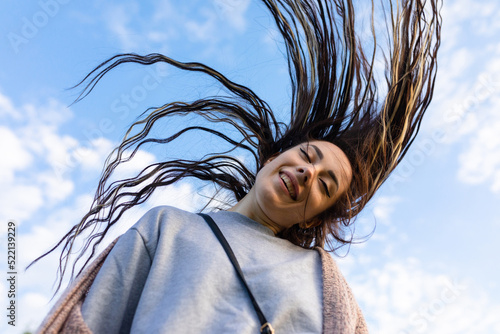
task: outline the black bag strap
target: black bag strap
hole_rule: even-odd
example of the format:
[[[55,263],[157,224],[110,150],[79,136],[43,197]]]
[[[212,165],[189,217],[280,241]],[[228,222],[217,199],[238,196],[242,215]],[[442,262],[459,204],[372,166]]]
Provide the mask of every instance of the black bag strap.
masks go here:
[[[261,323],[260,332],[264,334],[274,334],[274,330],[271,325],[266,319],[264,315],[246,282],[243,273],[235,256],[229,244],[224,236],[213,219],[207,214],[199,213],[200,216],[205,220],[219,240],[230,260],[236,270],[237,274],[244,286],[249,295],[256,312]]]

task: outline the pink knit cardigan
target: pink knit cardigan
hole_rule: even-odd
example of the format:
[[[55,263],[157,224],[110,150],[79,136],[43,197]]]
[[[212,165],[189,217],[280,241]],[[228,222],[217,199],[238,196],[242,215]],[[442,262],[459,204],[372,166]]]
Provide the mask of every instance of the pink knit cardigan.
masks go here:
[[[334,334],[365,334],[369,332],[360,309],[348,285],[333,259],[327,252],[320,248],[315,248],[321,255],[323,274],[323,333]],[[59,333],[72,334],[80,333],[87,334],[92,333],[82,318],[81,309],[85,297],[107,256],[119,238],[117,238],[81,273],[65,291],[41,324],[36,333],[51,334]]]

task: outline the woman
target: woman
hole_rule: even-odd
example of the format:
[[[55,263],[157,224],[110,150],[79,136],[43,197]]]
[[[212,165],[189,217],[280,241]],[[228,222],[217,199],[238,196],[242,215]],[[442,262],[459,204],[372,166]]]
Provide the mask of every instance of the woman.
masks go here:
[[[173,102],[145,113],[145,117],[132,125],[123,141],[110,156],[90,210],[49,253],[62,244],[60,267],[61,278],[65,274],[73,244],[84,231],[92,232],[77,260],[81,259],[92,244],[92,250],[84,265],[94,258],[96,247],[126,210],[145,201],[158,188],[188,177],[211,182],[234,195],[236,203],[227,210],[209,214],[233,249],[252,294],[270,323],[281,333],[308,332],[367,333],[366,324],[348,286],[325,249],[333,250],[352,241],[351,229],[354,219],[402,159],[416,135],[424,113],[432,99],[440,34],[440,20],[436,1],[402,0],[398,3],[381,4],[390,8],[386,75],[387,91],[384,97],[378,95],[374,70],[377,42],[372,13],[373,42],[360,44],[352,1],[264,1],[285,41],[292,87],[292,99],[289,124],[277,122],[268,105],[249,89],[233,82],[210,67],[197,63],[182,63],[159,54],[141,56],[133,54],[118,55],[101,64],[80,83],[89,80],[80,98],[86,96],[107,72],[120,64],[130,62],[148,65],[164,62],[184,70],[198,72],[210,76],[225,88],[229,95],[202,99],[192,102]],[[82,272],[63,300],[72,300],[70,318],[65,324],[50,315],[39,330],[44,331],[58,321],[58,327],[99,333],[136,332],[256,332],[260,325],[253,303],[216,238],[202,216],[169,207],[160,207],[152,210]],[[191,160],[180,159],[158,162],[147,167],[137,177],[110,183],[113,172],[121,163],[128,161],[145,144],[170,145],[183,134],[191,131],[207,132],[231,147],[228,151],[209,146],[203,157]],[[157,137],[150,135],[158,121],[182,115],[204,118],[209,125],[187,127],[173,134]],[[237,149],[247,151],[255,157],[256,172],[230,154]],[[241,137],[229,137],[216,126],[220,121],[237,130]],[[373,46],[372,54],[367,57],[366,44]]]

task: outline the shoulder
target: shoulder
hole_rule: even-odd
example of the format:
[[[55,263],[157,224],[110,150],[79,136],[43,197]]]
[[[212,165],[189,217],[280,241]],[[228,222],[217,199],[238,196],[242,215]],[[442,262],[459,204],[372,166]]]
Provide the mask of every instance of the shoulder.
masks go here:
[[[325,328],[332,329],[324,332],[331,332],[341,328],[350,329],[345,333],[350,333],[363,334],[368,333],[366,322],[351,289],[333,258],[330,254],[321,248],[317,247],[316,249],[321,255],[323,281],[324,323]]]
[[[170,206],[158,206],[149,210],[132,226],[130,230],[132,233],[137,232],[142,238],[147,248],[154,253],[157,245],[164,236],[168,235],[174,237],[190,226],[196,225],[192,223],[202,218],[195,213],[190,212]]]
[[[174,217],[183,216],[198,216],[196,215],[198,214],[187,211],[172,206],[164,205],[160,205],[162,206],[157,206],[150,209],[144,214],[143,218],[151,218],[155,217],[162,218]]]
[[[156,230],[160,231],[168,225],[183,224],[191,220],[196,219],[200,216],[194,213],[170,206],[157,206],[147,211],[142,217],[132,228],[137,230],[140,232],[145,232],[148,230]]]

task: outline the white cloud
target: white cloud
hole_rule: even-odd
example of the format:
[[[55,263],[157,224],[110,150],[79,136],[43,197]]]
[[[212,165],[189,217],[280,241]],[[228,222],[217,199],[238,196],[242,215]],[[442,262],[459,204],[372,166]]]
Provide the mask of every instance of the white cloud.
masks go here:
[[[471,0],[461,0],[445,3],[442,10],[443,24],[441,46],[439,53],[439,67],[434,98],[431,105],[432,121],[432,130],[443,129],[456,139],[466,134],[456,135],[455,132],[468,124],[460,115],[460,127],[455,127],[455,122],[449,114],[474,111],[481,107],[484,101],[494,95],[491,91],[485,96],[484,92],[489,90],[490,84],[484,85],[484,75],[493,75],[495,71],[491,64],[497,59],[499,53],[494,50],[498,42],[494,39],[490,38],[476,29],[471,28],[471,22],[478,21],[490,26],[492,31],[500,31],[500,27],[493,27],[493,23],[497,21],[495,13],[499,10],[497,2],[492,1],[479,3]],[[477,98],[481,95],[486,98]]]
[[[3,190],[0,195],[0,199],[4,206],[0,215],[4,219],[13,219],[22,223],[27,220],[38,210],[45,205],[51,205],[63,200],[73,191],[73,182],[67,178],[57,178],[50,166],[54,160],[63,159],[68,153],[69,147],[74,146],[77,142],[73,137],[59,135],[59,126],[72,117],[71,111],[55,100],[51,99],[37,107],[28,104],[21,107],[15,107],[9,98],[0,94],[0,98],[4,105],[9,105],[13,112],[3,115],[12,128],[0,127],[0,154],[3,158],[0,170],[0,185]]]
[[[0,117],[3,117],[8,116],[19,120],[19,116],[13,106],[12,103],[9,98],[1,93],[0,94]]]
[[[88,194],[78,194],[68,205],[60,207],[47,215],[44,220],[35,225],[32,225],[28,232],[21,234],[20,239],[22,245],[30,245],[30,247],[23,248],[22,257],[22,264],[26,265],[32,260],[39,256],[56,244],[64,234],[73,226],[78,223],[91,206],[92,196]],[[52,267],[49,273],[55,273],[55,267]],[[51,267],[43,264],[44,267]],[[44,268],[39,267],[42,271]]]
[[[427,272],[416,258],[409,258],[386,263],[380,268],[371,268],[366,264],[362,266],[363,270],[349,274],[348,280],[367,320],[371,332],[389,334],[423,333],[430,334],[436,333],[443,334],[468,333],[488,334],[499,328],[500,320],[495,315],[500,313],[500,305],[489,298],[486,291],[481,286],[475,285],[465,279],[443,274]],[[359,263],[351,263],[348,267],[355,266],[361,267]]]
[[[34,151],[41,156],[44,156],[48,163],[52,165],[53,163],[65,161],[69,155],[71,150],[77,147],[78,141],[72,137],[67,135],[60,135],[57,128],[52,126],[39,125],[37,126],[29,126],[25,128],[25,139]]]
[[[2,161],[0,165],[0,180],[7,181],[13,180],[15,172],[26,168],[33,162],[33,156],[24,146],[22,142],[15,133],[6,127],[0,126],[0,156],[2,157]]]
[[[469,184],[479,184],[487,181],[492,180],[490,189],[495,192],[499,191],[498,186],[500,180],[498,179],[500,170],[500,138],[498,134],[500,133],[500,117],[497,119],[481,124],[476,130],[464,152],[461,153],[459,157],[460,167],[458,171],[458,177],[460,181]]]
[[[21,324],[17,327],[23,330],[27,330],[37,328],[40,324],[44,317],[44,312],[40,312],[41,309],[44,309],[49,302],[50,298],[43,294],[34,292],[30,292],[23,295],[23,296],[19,301],[19,306],[22,311],[22,315],[20,315],[20,319],[25,317],[30,320],[21,321]],[[31,315],[27,317],[27,315]]]
[[[250,3],[250,0],[215,0],[214,5],[217,11],[222,17],[222,19],[226,20],[235,28],[239,31],[244,31],[246,24],[245,14]]]
[[[188,32],[189,32],[189,36],[198,41],[209,42],[214,43],[221,37],[216,33],[217,25],[217,17],[214,12],[209,10],[206,10],[202,12],[205,19],[202,23],[198,20],[190,19],[185,22],[185,26]]]
[[[495,1],[488,1],[478,2],[471,0],[459,0],[444,3],[442,13],[444,25],[443,32],[443,40],[446,44],[442,45],[447,49],[453,47],[461,43],[461,39],[465,33],[471,33],[476,35],[483,36],[487,32],[495,36],[500,27],[497,23],[498,11],[498,3]],[[481,27],[489,27],[489,29],[484,29]]]
[[[37,182],[43,190],[45,197],[49,204],[54,204],[66,199],[69,195],[73,193],[74,189],[74,184],[71,180],[67,179],[62,179],[58,177],[53,171],[46,171],[41,173],[37,177]]]
[[[115,146],[115,144],[109,140],[103,137],[101,137],[82,144],[72,151],[71,154],[78,163],[86,170],[101,171],[105,160],[111,152]]]
[[[200,7],[199,14],[205,20],[200,20],[198,16],[191,18],[185,17],[185,26],[187,30],[194,39],[206,43],[208,42],[213,47],[221,41],[223,37],[231,33],[235,30],[240,33],[245,31],[246,25],[245,15],[250,3],[250,0],[217,0],[213,3],[214,7]],[[233,29],[227,29],[227,25],[229,25]]]
[[[123,179],[126,177],[130,177],[134,176],[144,169],[147,166],[157,161],[155,156],[151,153],[147,152],[143,150],[138,150],[132,159],[122,164],[116,168],[115,173],[116,173],[114,179]]]
[[[35,212],[42,206],[44,202],[42,189],[37,185],[9,184],[0,184],[4,187],[0,193],[0,201],[2,204],[2,209],[0,214],[0,218],[3,222],[8,219],[12,219],[21,223],[30,218],[34,212]]]
[[[493,177],[493,181],[490,188],[493,192],[498,193],[500,192],[500,169],[499,169],[494,173]]]
[[[443,8],[443,28],[442,45],[439,57],[439,66],[434,98],[425,121],[422,136],[431,141],[434,147],[441,145],[453,145],[459,152],[457,177],[462,183],[478,185],[489,182],[491,191],[496,192],[500,191],[500,145],[497,134],[500,130],[500,116],[497,111],[500,107],[500,83],[497,78],[500,74],[500,45],[497,40],[491,37],[500,34],[500,26],[497,19],[500,8],[498,2],[490,1],[480,3],[469,0],[460,0],[446,3]]]
[[[66,106],[57,100],[53,98],[49,98],[45,103],[39,105],[29,104],[24,105],[22,109],[23,118],[27,118],[27,119],[32,125],[41,124],[49,126],[59,126],[73,118],[74,116],[70,108]]]
[[[402,200],[396,196],[380,196],[375,200],[374,204],[373,213],[378,222],[386,225],[390,224],[390,218],[395,209],[396,204]]]
[[[154,23],[160,22],[164,22],[168,20],[176,18],[175,17],[174,13],[175,14],[179,15],[178,11],[173,4],[171,0],[161,0],[156,2],[156,6],[152,17]]]
[[[108,5],[103,17],[110,31],[116,36],[124,50],[129,51],[140,48],[151,49],[162,52],[168,49],[168,41],[189,38],[195,41],[203,43],[204,49],[201,54],[223,54],[227,56],[231,53],[231,47],[224,43],[228,38],[233,38],[235,33],[243,33],[247,27],[246,14],[251,0],[219,0],[201,3],[195,7],[191,5],[167,0],[163,0],[155,3],[148,20],[141,19],[140,11],[149,10],[146,6],[140,8],[138,3],[130,4]]]
[[[110,30],[112,32],[117,36],[125,50],[132,50],[138,46],[139,42],[142,37],[135,31],[129,27],[131,21],[133,17],[137,17],[138,7],[137,3],[129,3],[127,4],[120,4],[108,5],[108,9],[104,11],[104,19]]]

